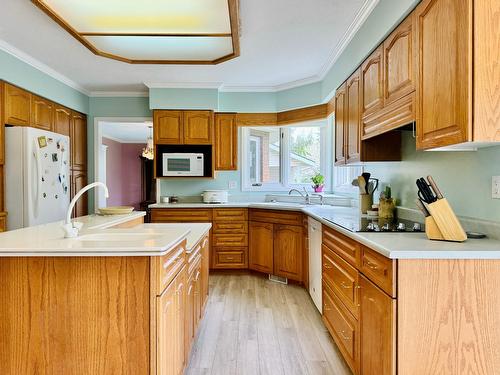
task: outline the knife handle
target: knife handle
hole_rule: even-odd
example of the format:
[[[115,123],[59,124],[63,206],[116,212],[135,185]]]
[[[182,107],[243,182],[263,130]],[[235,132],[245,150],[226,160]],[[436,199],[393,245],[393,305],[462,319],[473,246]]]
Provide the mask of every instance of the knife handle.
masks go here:
[[[434,191],[436,195],[437,199],[443,199],[443,196],[441,192],[437,186],[437,185],[434,180],[432,176],[428,175],[430,176],[427,176],[427,179],[429,183]]]
[[[420,199],[418,199],[417,198],[416,203],[417,206],[424,215],[426,217],[430,216],[430,214]]]

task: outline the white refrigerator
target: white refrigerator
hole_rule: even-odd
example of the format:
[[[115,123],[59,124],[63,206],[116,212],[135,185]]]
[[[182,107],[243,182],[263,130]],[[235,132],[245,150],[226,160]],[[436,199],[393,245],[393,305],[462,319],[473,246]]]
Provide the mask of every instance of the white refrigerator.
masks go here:
[[[6,207],[8,214],[7,229],[11,230],[58,221],[64,219],[70,202],[70,160],[69,137],[55,133],[29,127],[5,127],[5,191]]]

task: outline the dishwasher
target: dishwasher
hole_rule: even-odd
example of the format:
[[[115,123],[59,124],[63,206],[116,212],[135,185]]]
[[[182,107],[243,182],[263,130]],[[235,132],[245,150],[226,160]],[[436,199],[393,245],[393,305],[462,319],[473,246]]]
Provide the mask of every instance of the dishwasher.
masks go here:
[[[320,313],[322,313],[322,252],[321,248],[322,242],[322,224],[318,221],[310,217],[308,219],[309,254],[309,293],[313,301]]]

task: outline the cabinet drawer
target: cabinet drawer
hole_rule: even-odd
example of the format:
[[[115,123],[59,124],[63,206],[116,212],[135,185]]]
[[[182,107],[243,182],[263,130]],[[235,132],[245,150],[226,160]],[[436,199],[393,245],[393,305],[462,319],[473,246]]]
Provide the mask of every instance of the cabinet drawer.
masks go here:
[[[264,222],[271,223],[281,224],[298,225],[302,225],[302,215],[300,212],[286,211],[288,212],[283,211],[260,209],[251,209],[249,213],[250,219],[252,221]]]
[[[154,270],[156,282],[156,290],[158,297],[181,270],[185,263],[186,239],[180,244],[178,245],[167,254],[163,256],[155,257],[155,270]]]
[[[232,269],[247,268],[247,248],[219,248],[215,249],[214,256],[214,268],[224,269]]]
[[[171,209],[167,208],[165,209],[153,209],[151,212],[152,222],[212,222],[212,209]]]
[[[213,233],[218,234],[235,234],[248,233],[248,222],[244,221],[246,222],[214,222],[213,225]]]
[[[358,271],[332,251],[325,246],[323,246],[323,279],[356,318],[359,317],[359,275]]]
[[[396,297],[396,289],[394,285],[396,278],[395,272],[397,268],[394,260],[389,259],[378,253],[364,246],[361,246],[361,264],[360,269],[362,273],[383,290],[392,297]]]
[[[213,209],[213,221],[248,221],[248,209],[244,208],[235,208],[233,209]]]
[[[356,267],[358,265],[360,256],[360,244],[354,240],[338,232],[333,229],[323,225],[323,244],[332,250],[352,265]]]
[[[336,342],[346,361],[355,374],[356,372],[356,365],[358,354],[358,349],[359,345],[358,340],[359,329],[356,321],[345,308],[333,292],[324,283],[323,288],[323,319],[335,342]]]
[[[212,242],[214,247],[221,246],[248,246],[248,234],[214,234]]]

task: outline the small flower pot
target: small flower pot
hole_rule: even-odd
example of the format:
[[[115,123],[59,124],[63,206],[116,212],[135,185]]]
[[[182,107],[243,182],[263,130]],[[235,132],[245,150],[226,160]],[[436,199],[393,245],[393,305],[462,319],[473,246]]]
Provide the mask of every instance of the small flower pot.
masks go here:
[[[324,186],[325,185],[321,185],[319,186],[313,186],[314,192],[319,193],[323,192]]]

